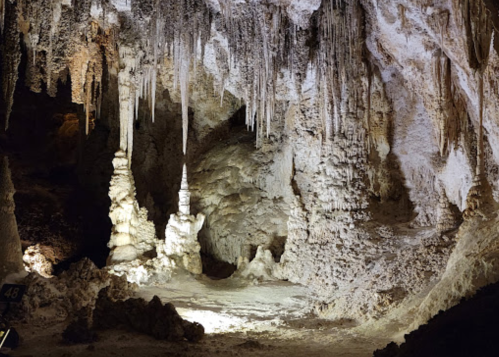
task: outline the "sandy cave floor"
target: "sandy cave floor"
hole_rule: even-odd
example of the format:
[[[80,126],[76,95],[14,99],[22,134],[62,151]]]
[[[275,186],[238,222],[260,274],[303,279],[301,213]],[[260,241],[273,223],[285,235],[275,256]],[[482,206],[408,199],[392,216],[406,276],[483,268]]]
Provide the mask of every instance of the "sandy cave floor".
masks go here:
[[[99,331],[99,341],[91,344],[73,345],[64,344],[60,335],[66,324],[55,325],[48,328],[38,328],[20,325],[18,329],[23,338],[22,346],[9,354],[14,357],[40,356],[61,357],[94,356],[249,356],[371,356],[374,350],[385,346],[391,339],[380,333],[364,333],[361,328],[347,324],[320,319],[313,314],[315,302],[312,294],[305,287],[285,282],[268,282],[253,284],[235,279],[213,280],[203,276],[198,278],[186,275],[176,277],[165,287],[141,287],[137,295],[148,300],[157,294],[163,302],[172,302],[181,316],[187,320],[199,322],[204,325],[207,334],[200,343],[158,341],[146,335],[119,330]]]

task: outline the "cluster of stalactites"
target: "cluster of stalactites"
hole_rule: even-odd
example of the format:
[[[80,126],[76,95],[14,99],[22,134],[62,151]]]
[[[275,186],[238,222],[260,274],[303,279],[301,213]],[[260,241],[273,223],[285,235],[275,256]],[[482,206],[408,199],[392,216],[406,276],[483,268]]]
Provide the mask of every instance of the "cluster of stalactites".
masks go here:
[[[238,3],[228,0],[219,0],[221,12],[220,26],[216,28],[227,38],[229,54],[221,56],[217,52],[217,59],[223,57],[228,63],[220,69],[227,71],[222,76],[222,84],[219,88],[221,95],[225,88],[225,80],[229,77],[231,68],[236,68],[242,78],[242,95],[246,105],[246,124],[249,130],[257,130],[257,146],[261,143],[262,137],[271,135],[271,121],[275,115],[276,97],[279,76],[285,69],[289,74],[291,81],[295,83],[296,94],[301,93],[301,87],[307,68],[309,51],[300,33],[301,29],[290,20],[284,7],[272,4],[265,4],[256,2]]]
[[[271,121],[275,114],[276,96],[279,75],[285,70],[289,72],[292,81],[297,83],[296,92],[301,93],[300,83],[304,80],[304,74],[311,58],[315,58],[312,65],[317,71],[317,88],[320,93],[320,98],[325,137],[331,137],[334,132],[342,131],[342,122],[348,113],[354,112],[357,98],[351,82],[358,76],[356,61],[359,57],[360,15],[358,1],[324,0],[317,14],[311,20],[311,26],[319,30],[319,45],[309,45],[315,41],[306,41],[300,38],[300,32],[314,36],[315,31],[300,29],[289,19],[284,6],[257,2],[235,3],[231,0],[219,0],[220,13],[215,13],[203,0],[156,0],[152,3],[130,2],[129,8],[139,21],[148,23],[144,27],[140,24],[141,37],[133,44],[134,56],[139,59],[130,81],[130,98],[126,100],[137,120],[140,98],[146,99],[154,122],[157,82],[157,70],[166,55],[174,62],[174,84],[181,91],[183,134],[183,152],[187,152],[189,89],[189,79],[203,55],[205,45],[212,35],[212,24],[228,41],[228,55],[221,56],[226,63],[222,67],[222,83],[219,87],[221,98],[226,87],[224,82],[235,68],[243,80],[241,92],[247,108],[246,118],[248,127],[253,130],[258,130],[258,138],[270,135]],[[62,0],[51,1],[50,9],[40,9],[40,4],[33,2],[24,5],[22,19],[30,19],[24,38],[30,54],[31,67],[36,68],[42,52],[46,60],[44,71],[28,70],[28,81],[35,90],[41,90],[40,76],[45,76],[48,90],[55,95],[57,80],[63,76],[66,68],[70,69],[73,87],[73,101],[86,105],[87,131],[91,111],[95,111],[98,117],[102,90],[102,55],[98,54],[97,34],[102,32],[99,26],[106,22],[104,14],[102,22],[93,18],[88,14],[77,14],[75,10],[92,12],[94,5],[79,5],[78,9],[71,9],[71,3]],[[69,37],[84,24],[88,27],[85,31],[85,43],[70,46]],[[73,62],[61,65],[61,51],[53,51],[56,42],[67,43],[62,55]],[[75,26],[63,36],[61,22]],[[100,13],[105,14],[110,4],[99,4]],[[42,21],[50,23],[49,31],[43,31]],[[76,17],[70,21],[61,21],[67,16]],[[128,35],[122,35],[122,41],[126,43]],[[88,22],[81,19],[93,19]],[[131,126],[128,119],[126,126]]]
[[[344,132],[347,127],[346,120],[356,111],[361,95],[356,89],[362,67],[362,41],[358,41],[362,34],[362,15],[358,1],[332,0],[324,0],[321,6],[318,19],[319,33],[319,45],[317,50],[315,67],[317,71],[317,87],[319,91],[319,101],[326,140],[332,137],[337,133]]]
[[[433,57],[432,62],[433,78],[437,91],[435,117],[436,136],[441,156],[447,156],[452,146],[456,146],[460,138],[460,134],[465,133],[467,129],[467,118],[466,105],[457,92],[457,87],[453,84],[451,60],[447,57],[443,51],[438,50]]]
[[[468,48],[468,56],[470,67],[476,71],[476,75],[478,86],[478,102],[479,116],[476,172],[472,187],[468,193],[467,200],[467,207],[463,215],[464,219],[469,219],[477,215],[486,217],[494,203],[493,202],[491,188],[485,176],[483,128],[484,104],[484,76],[488,63],[493,33],[492,21],[491,16],[485,5],[482,1],[474,0],[464,0],[461,5],[463,17],[463,23],[467,32]]]
[[[41,92],[44,84],[48,94],[54,98],[57,93],[57,86],[59,81],[65,82],[69,73],[71,78],[72,90],[72,102],[85,106],[86,118],[86,133],[89,133],[91,113],[95,111],[95,117],[99,118],[103,92],[102,85],[103,65],[112,65],[115,48],[114,44],[116,35],[112,24],[107,24],[104,15],[100,18],[93,18],[89,21],[95,1],[76,3],[66,0],[55,0],[45,3],[34,1],[4,2],[0,2],[0,12],[2,31],[7,33],[10,45],[4,49],[4,77],[3,82],[8,84],[4,94],[8,108],[12,106],[12,94],[16,84],[21,52],[17,40],[21,34],[27,50],[26,84],[35,92]],[[97,4],[104,14],[103,3]],[[6,128],[8,126],[9,108],[7,112]],[[3,19],[9,19],[5,23],[9,29],[5,28]],[[18,53],[19,60],[14,56]],[[106,4],[107,9],[112,5]]]
[[[180,89],[182,106],[183,152],[187,152],[189,90],[189,80],[192,72],[196,70],[197,62],[204,53],[203,49],[209,38],[211,25],[211,15],[210,11],[203,2],[188,0],[168,0],[160,1],[156,0],[153,8],[139,2],[132,3],[131,8],[133,13],[141,13],[145,17],[150,17],[147,33],[141,40],[132,45],[126,44],[120,44],[120,56],[121,66],[120,77],[123,77],[123,91],[120,90],[120,108],[123,107],[125,114],[120,114],[122,124],[128,127],[121,130],[125,132],[133,129],[132,120],[138,119],[140,98],[146,99],[153,123],[155,119],[155,110],[158,70],[166,56],[170,58],[174,65],[173,89]],[[127,136],[127,144],[122,141],[122,149],[127,145],[130,157],[133,144],[131,131],[128,135],[123,133],[122,139]]]

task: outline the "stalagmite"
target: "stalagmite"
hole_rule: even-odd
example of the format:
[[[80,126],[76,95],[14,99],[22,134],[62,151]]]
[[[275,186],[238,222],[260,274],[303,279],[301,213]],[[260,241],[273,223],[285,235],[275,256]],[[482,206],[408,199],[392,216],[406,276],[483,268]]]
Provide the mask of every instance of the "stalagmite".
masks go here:
[[[440,193],[439,204],[437,212],[438,219],[437,224],[437,231],[442,233],[447,231],[456,227],[457,222],[451,210],[450,206],[449,201],[446,194],[444,189],[440,186]]]
[[[190,214],[190,195],[187,177],[187,170],[184,164],[183,169],[181,187],[179,194],[179,212],[171,215],[165,231],[165,235],[164,254],[177,261],[178,265],[195,274],[202,274],[202,265],[200,253],[201,248],[197,239],[197,235],[204,223],[205,217],[202,213],[198,213],[196,217]]]
[[[22,272],[23,270],[22,249],[15,215],[14,214],[15,206],[13,198],[15,191],[11,178],[8,159],[6,156],[0,156],[0,283],[10,274]]]
[[[113,162],[114,170],[110,185],[109,194],[111,201],[110,213],[109,213],[113,226],[110,239],[108,246],[111,250],[110,256],[108,260],[108,264],[126,261],[131,261],[141,257],[145,253],[154,250],[156,245],[155,231],[154,224],[147,220],[147,210],[144,208],[139,208],[135,195],[135,184],[125,151],[119,150],[115,155]]]

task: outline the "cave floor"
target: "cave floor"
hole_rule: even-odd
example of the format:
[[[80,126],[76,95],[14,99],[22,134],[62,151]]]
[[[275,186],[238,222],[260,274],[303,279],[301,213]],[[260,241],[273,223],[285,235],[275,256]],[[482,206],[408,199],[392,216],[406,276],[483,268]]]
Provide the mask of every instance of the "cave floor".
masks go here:
[[[390,336],[383,333],[367,333],[357,326],[348,323],[319,319],[313,312],[316,301],[310,291],[305,287],[285,282],[268,282],[256,283],[234,279],[212,280],[206,277],[177,276],[165,286],[140,287],[137,295],[148,300],[156,294],[164,303],[172,302],[181,316],[187,320],[200,322],[205,328],[207,336],[199,343],[158,341],[148,336],[120,330],[99,331],[99,340],[93,344],[67,345],[62,342],[61,334],[66,324],[55,325],[48,328],[25,327],[18,328],[24,339],[21,347],[9,354],[14,357],[41,356],[53,357],[102,356],[242,356],[335,356],[363,357],[372,356],[373,351],[384,346],[391,341]]]

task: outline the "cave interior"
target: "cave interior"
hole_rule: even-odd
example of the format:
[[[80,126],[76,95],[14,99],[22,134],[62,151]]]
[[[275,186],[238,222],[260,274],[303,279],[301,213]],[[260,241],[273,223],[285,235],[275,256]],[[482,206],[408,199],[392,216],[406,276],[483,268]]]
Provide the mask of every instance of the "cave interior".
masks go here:
[[[0,283],[0,356],[312,356],[391,357],[498,356],[499,270],[499,4],[491,0],[0,0]]]

